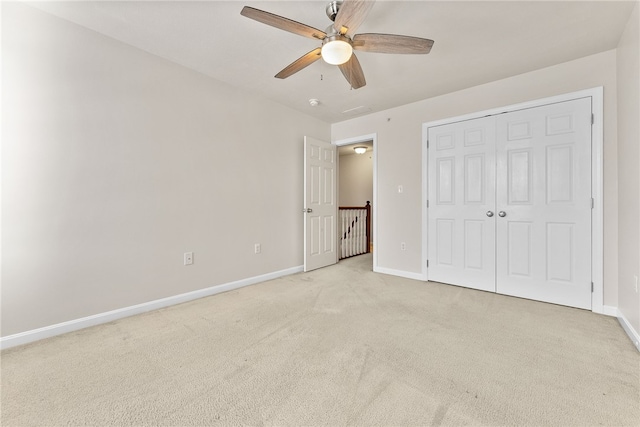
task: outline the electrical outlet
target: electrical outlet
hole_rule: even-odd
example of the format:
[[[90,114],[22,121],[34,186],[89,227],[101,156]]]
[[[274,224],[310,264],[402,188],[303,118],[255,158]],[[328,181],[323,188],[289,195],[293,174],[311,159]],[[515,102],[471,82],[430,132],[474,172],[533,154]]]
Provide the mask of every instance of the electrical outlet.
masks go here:
[[[194,261],[193,256],[193,252],[187,252],[185,253],[184,254],[184,264],[185,266],[190,265],[192,265]]]
[[[406,249],[406,244],[405,242],[401,242],[400,249],[403,251],[407,250]]]
[[[403,193],[403,185],[398,185],[397,189],[398,193]]]
[[[256,254],[260,254],[261,252],[261,245],[260,243],[256,243],[254,246],[254,253]]]

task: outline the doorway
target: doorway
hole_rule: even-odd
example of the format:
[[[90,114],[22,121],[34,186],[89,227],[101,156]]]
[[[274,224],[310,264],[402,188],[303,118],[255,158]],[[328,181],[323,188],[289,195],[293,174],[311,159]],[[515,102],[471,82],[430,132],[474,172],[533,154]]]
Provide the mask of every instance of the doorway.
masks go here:
[[[353,208],[342,211],[348,215],[351,210],[355,212],[354,208],[362,208],[363,212],[370,204],[369,215],[369,226],[367,231],[368,241],[368,251],[363,251],[364,240],[356,245],[356,251],[346,250],[345,255],[373,252],[373,264],[374,272],[377,265],[375,247],[376,225],[376,135],[372,134],[333,142],[338,148],[338,207]],[[347,230],[350,224],[346,226]],[[345,236],[341,235],[341,239]]]

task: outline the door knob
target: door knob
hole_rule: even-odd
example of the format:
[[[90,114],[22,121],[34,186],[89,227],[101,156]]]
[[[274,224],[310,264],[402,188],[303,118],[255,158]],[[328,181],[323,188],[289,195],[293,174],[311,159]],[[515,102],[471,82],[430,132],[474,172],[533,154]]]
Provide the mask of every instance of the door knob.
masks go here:
[[[494,215],[495,214],[491,211],[487,211],[486,213],[487,217],[493,217]]]
[[[305,208],[307,209],[303,209],[303,213],[311,213],[312,211],[312,209],[310,208]]]
[[[506,212],[502,211],[501,211],[497,214],[501,217],[505,217],[506,216]]]

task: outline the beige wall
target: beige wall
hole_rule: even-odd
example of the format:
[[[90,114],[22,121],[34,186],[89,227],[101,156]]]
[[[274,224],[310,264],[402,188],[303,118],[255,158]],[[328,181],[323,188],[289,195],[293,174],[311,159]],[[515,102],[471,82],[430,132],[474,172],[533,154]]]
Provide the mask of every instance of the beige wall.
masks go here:
[[[640,276],[640,167],[640,84],[640,54],[639,13],[640,5],[636,4],[635,8],[627,24],[617,50],[618,108],[618,156],[619,208],[619,310],[629,322],[636,332],[640,334],[640,293],[635,289],[634,276]]]
[[[368,200],[373,204],[373,154],[371,150],[362,155],[354,154],[340,155],[339,160],[339,206],[364,206]]]
[[[600,86],[604,86],[604,218],[605,222],[604,253],[604,305],[617,306],[618,298],[618,199],[616,99],[616,51],[612,50],[584,58],[418,102],[332,125],[332,141],[377,133],[377,225],[376,248],[379,267],[419,274],[425,258],[421,246],[422,227],[421,222],[422,188],[421,184],[422,156],[422,124],[431,121]],[[400,195],[396,190],[398,185],[403,185],[405,191]],[[401,251],[399,244],[406,241],[407,251]]]
[[[2,13],[3,110],[2,157],[2,336],[301,265],[302,261],[302,143],[304,134],[328,141],[331,126],[274,103],[241,92],[202,75],[19,3],[4,2]],[[183,267],[183,255],[187,251],[194,251],[195,265]],[[253,255],[253,243],[262,243],[262,255]]]

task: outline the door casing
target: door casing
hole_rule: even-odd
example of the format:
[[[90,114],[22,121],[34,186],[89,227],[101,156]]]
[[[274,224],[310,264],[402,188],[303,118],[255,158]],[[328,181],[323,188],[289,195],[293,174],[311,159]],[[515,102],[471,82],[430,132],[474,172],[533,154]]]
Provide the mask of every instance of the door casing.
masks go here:
[[[592,152],[591,161],[592,197],[594,201],[592,213],[592,252],[591,275],[593,283],[592,312],[604,314],[603,263],[603,248],[604,242],[603,231],[604,227],[603,216],[603,140],[603,86],[590,89],[511,105],[430,122],[424,123],[422,129],[422,146],[423,150],[422,167],[422,186],[423,192],[422,215],[422,251],[423,255],[422,272],[422,280],[429,280],[427,262],[429,258],[428,247],[428,207],[429,187],[428,152],[427,148],[429,128],[440,125],[510,112],[588,97],[592,99]]]

